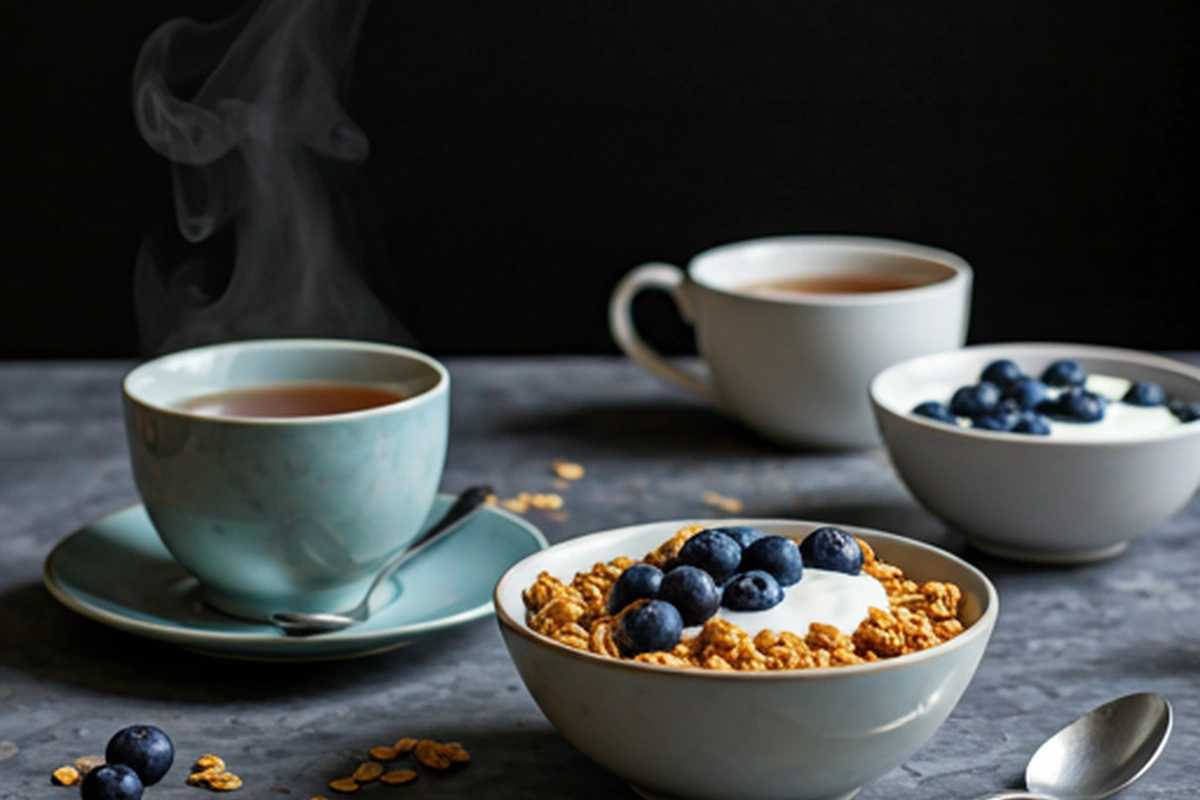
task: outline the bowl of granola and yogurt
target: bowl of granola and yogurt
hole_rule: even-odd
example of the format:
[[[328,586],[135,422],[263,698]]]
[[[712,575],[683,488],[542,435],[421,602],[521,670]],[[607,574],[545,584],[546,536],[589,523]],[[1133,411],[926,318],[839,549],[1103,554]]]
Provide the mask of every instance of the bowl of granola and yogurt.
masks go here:
[[[978,666],[999,612],[995,588],[979,570],[945,551],[905,537],[847,526],[835,529],[861,558],[827,562],[810,547],[793,571],[790,551],[832,529],[819,523],[781,520],[726,520],[719,523],[688,521],[656,522],[587,535],[563,542],[518,563],[499,581],[494,598],[503,639],[528,691],[560,733],[586,755],[628,781],[642,797],[716,800],[842,800],[900,764],[928,740],[955,707]],[[693,594],[704,598],[709,584],[716,584],[721,604],[697,614],[695,596],[671,594],[672,575],[698,569],[708,573]],[[742,562],[723,572],[709,540],[729,549],[724,536],[741,540]],[[764,550],[788,556],[784,559],[762,557]]]

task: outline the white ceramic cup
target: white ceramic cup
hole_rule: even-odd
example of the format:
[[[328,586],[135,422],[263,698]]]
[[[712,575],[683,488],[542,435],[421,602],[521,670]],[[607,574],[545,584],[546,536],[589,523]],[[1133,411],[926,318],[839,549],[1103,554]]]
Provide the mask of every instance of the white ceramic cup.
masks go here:
[[[610,301],[609,318],[612,335],[627,355],[654,375],[703,396],[767,438],[792,446],[849,450],[880,444],[866,389],[872,377],[886,366],[919,355],[960,347],[966,339],[973,271],[961,257],[943,250],[899,241],[862,237],[790,236],[745,241],[705,251],[691,260],[686,273],[671,264],[649,263],[633,269],[617,286]],[[705,381],[670,363],[638,336],[630,313],[634,296],[648,288],[665,290],[674,298],[684,319],[695,327],[699,349],[711,376]],[[918,284],[914,288],[862,293],[765,295],[747,293],[746,286],[785,279],[850,275],[900,278]]]

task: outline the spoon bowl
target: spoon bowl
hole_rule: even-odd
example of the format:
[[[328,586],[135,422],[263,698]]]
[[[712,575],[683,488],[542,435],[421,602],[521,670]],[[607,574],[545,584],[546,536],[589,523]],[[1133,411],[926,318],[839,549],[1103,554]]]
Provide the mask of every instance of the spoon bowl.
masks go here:
[[[1029,791],[1058,800],[1100,800],[1127,786],[1146,772],[1159,756],[1169,736],[1172,726],[1172,710],[1166,699],[1155,693],[1136,693],[1116,699],[1093,710],[1066,726],[1039,747],[1028,764],[1025,780]]]

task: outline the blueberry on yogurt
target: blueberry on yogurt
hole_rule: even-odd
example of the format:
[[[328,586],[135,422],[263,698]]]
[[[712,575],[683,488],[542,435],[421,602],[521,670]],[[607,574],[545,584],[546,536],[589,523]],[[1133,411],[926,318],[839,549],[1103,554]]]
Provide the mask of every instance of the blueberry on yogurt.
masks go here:
[[[1163,406],[1166,402],[1165,392],[1159,384],[1148,381],[1139,381],[1132,384],[1122,398],[1122,402],[1132,405],[1147,407]]]
[[[748,547],[755,540],[764,535],[763,531],[756,528],[744,526],[729,526],[709,529],[716,532],[721,533],[733,539],[744,549]]]
[[[799,547],[805,566],[812,568],[841,572],[851,575],[860,574],[864,559],[863,551],[856,540],[844,531],[832,526],[825,526],[812,532],[801,541]]]
[[[723,595],[722,604],[733,611],[759,611],[769,609],[780,603],[784,597],[784,592],[774,577],[770,573],[760,570],[752,570],[735,576],[726,586]]]
[[[641,653],[671,650],[680,642],[683,626],[682,616],[673,604],[661,600],[651,600],[624,612],[613,633],[614,640],[622,654],[628,658]]]
[[[1056,400],[1044,403],[1038,408],[1050,417],[1072,422],[1094,423],[1103,419],[1107,405],[1106,399],[1079,386],[1076,386],[1063,392]]]
[[[684,627],[702,624],[715,614],[721,605],[722,592],[708,573],[696,567],[686,565],[677,567],[666,574],[663,578],[659,595],[660,599],[670,603],[680,612]]]
[[[1026,410],[1035,409],[1048,398],[1048,388],[1042,381],[1026,376],[1022,376],[1014,382],[1006,386],[1002,392],[1003,400],[1012,402],[1021,409]]]
[[[1049,422],[1046,417],[1034,411],[1024,411],[1020,416],[1017,422],[1012,429],[1012,432],[1024,434],[1048,436],[1051,432]]]
[[[1068,387],[1081,386],[1086,382],[1087,374],[1077,362],[1069,359],[1063,359],[1051,363],[1042,374],[1041,380],[1049,386],[1060,387]]]
[[[718,583],[723,583],[737,571],[742,558],[742,547],[733,537],[714,529],[706,529],[689,538],[680,550],[677,560],[678,564],[698,567],[706,572]]]
[[[937,421],[952,424],[957,424],[957,419],[955,416],[945,404],[937,401],[930,400],[920,403],[911,410],[913,414],[926,417]]]
[[[959,388],[952,397],[949,408],[954,415],[972,418],[986,414],[996,408],[1001,399],[1001,393],[999,388],[996,384],[984,381],[977,384]]]
[[[1009,386],[1024,376],[1018,366],[1012,361],[1008,359],[999,359],[988,364],[980,375],[981,382],[990,382],[1002,388]]]
[[[1188,423],[1200,419],[1200,402],[1190,402],[1180,399],[1176,399],[1168,402],[1168,408],[1174,416],[1184,423]]]
[[[972,418],[972,427],[990,431],[1007,432],[1013,430],[1020,418],[1022,410],[1010,401],[1004,401],[991,412]]]
[[[610,590],[606,603],[606,610],[610,615],[614,615],[631,603],[640,599],[652,599],[657,596],[664,577],[663,572],[656,567],[646,564],[634,564],[621,573]]]
[[[789,538],[778,536],[765,536],[755,541],[746,549],[742,563],[742,570],[760,570],[770,573],[783,588],[800,582],[803,572],[803,560],[797,543]]]

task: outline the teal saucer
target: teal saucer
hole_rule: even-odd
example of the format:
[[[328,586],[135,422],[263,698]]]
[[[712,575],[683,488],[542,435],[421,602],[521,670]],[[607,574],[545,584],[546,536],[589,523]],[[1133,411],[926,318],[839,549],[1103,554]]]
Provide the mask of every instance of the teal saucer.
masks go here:
[[[495,506],[486,506],[454,534],[402,567],[372,595],[372,615],[367,621],[343,631],[304,638],[287,637],[269,625],[224,616],[201,603],[199,582],[173,559],[160,540],[142,505],[123,510],[82,528],[59,543],[46,559],[43,578],[48,590],[67,607],[91,619],[129,633],[166,642],[214,656],[273,661],[306,661],[357,657],[384,651],[491,614],[491,591],[507,569],[522,558],[548,546],[542,534],[529,522]],[[425,524],[431,523],[451,504],[455,497],[441,493]]]

